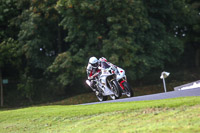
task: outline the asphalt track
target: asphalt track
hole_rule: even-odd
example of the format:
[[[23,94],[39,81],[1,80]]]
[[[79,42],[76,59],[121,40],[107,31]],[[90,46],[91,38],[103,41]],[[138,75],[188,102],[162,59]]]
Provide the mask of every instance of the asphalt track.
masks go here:
[[[130,98],[126,98],[114,100],[110,100],[102,102],[96,102],[90,103],[80,104],[82,105],[86,105],[95,104],[104,103],[119,102],[125,102],[138,101],[153,100],[165,99],[174,98],[180,97],[195,96],[200,96],[200,87],[191,89],[186,90],[174,91],[167,92],[165,93],[161,93],[149,95],[139,96]]]

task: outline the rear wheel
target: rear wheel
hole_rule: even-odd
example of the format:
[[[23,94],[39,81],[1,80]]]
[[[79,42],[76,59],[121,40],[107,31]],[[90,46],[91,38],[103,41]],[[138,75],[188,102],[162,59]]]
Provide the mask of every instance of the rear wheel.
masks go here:
[[[120,98],[122,94],[121,89],[117,81],[115,79],[113,82],[112,80],[112,85],[111,90],[113,91],[114,95],[114,96],[110,97],[113,99],[115,97],[115,99],[116,99]],[[113,97],[113,98],[112,98],[112,97]]]
[[[127,96],[129,97],[133,97],[134,95],[133,91],[127,82],[125,82],[123,83],[124,89],[124,90]]]

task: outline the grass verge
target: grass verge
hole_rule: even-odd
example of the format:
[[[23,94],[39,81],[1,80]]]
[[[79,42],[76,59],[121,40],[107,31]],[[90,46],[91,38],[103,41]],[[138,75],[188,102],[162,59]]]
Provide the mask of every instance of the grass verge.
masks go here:
[[[55,105],[45,106],[31,107],[19,109],[11,110],[0,110],[0,132],[4,133],[11,132],[15,133],[28,132],[50,132],[85,133],[103,133],[111,133],[146,132],[181,132],[179,133],[188,132],[192,133],[200,131],[200,97],[185,97],[183,98],[179,98],[160,100],[144,101],[116,103],[111,103],[92,105]]]

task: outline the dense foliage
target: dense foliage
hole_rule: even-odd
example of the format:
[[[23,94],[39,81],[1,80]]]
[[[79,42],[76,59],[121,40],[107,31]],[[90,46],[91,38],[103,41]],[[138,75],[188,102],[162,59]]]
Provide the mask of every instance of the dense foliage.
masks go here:
[[[192,59],[198,64],[200,50],[195,51],[194,48],[199,48],[199,28],[200,26],[199,21],[200,17],[199,12],[199,2],[194,0],[172,0],[166,1],[154,0],[150,1],[134,0],[125,0],[121,1],[117,0],[34,0],[23,0],[19,1],[15,0],[1,0],[0,9],[0,21],[1,25],[0,38],[0,68],[3,72],[3,77],[7,78],[12,77],[12,70],[7,74],[4,69],[11,64],[14,66],[8,69],[12,69],[17,65],[17,73],[13,74],[17,81],[18,85],[14,88],[22,97],[26,97],[31,101],[36,98],[44,97],[53,93],[54,95],[76,91],[71,88],[83,89],[83,83],[86,78],[86,68],[89,57],[93,56],[100,57],[104,56],[111,62],[125,69],[130,80],[132,81],[143,77],[152,70],[158,69],[160,70],[168,66],[176,66],[177,62],[185,64],[181,55],[189,59],[193,53],[197,53]],[[184,52],[190,47],[190,52]]]

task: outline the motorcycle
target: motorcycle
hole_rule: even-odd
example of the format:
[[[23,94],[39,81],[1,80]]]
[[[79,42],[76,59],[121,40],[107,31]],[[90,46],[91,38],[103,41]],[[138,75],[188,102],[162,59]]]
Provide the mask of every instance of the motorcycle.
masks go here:
[[[125,70],[121,69],[123,68],[116,67],[116,73],[117,77],[116,78],[122,90],[122,95],[126,95],[128,97],[133,97],[134,95],[133,91],[127,81],[127,78],[125,74]]]
[[[100,68],[99,66],[100,71],[94,81],[95,81],[95,89],[91,87],[90,82],[89,80],[85,80],[89,87],[90,86],[93,91],[95,91],[96,97],[97,97],[99,101],[106,101],[109,95],[113,100],[121,97],[122,93],[119,85],[116,78],[117,76],[115,72],[116,69],[112,66],[108,65],[106,62],[101,62]]]

